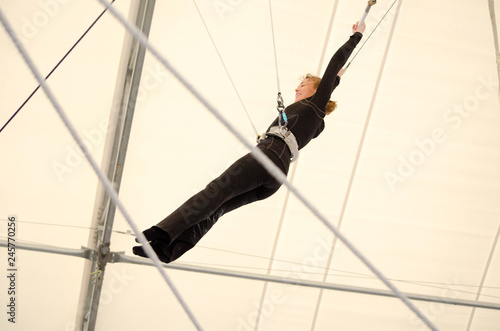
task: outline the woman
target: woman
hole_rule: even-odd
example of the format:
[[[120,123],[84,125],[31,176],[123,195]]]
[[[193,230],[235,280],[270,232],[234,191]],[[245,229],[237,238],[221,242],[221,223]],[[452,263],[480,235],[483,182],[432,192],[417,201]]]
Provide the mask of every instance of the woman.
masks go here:
[[[191,248],[200,240],[222,215],[244,205],[267,198],[276,192],[281,185],[276,179],[267,172],[250,153],[241,158],[232,165],[219,177],[208,184],[206,188],[193,196],[171,214],[156,225],[143,232],[161,261],[168,263],[174,261]],[[345,44],[334,54],[322,78],[307,75],[296,89],[295,103],[291,104],[284,111],[288,119],[287,128],[292,135],[295,146],[278,134],[273,134],[273,130],[278,126],[278,118],[273,122],[264,138],[260,140],[257,146],[284,174],[288,173],[290,164],[298,149],[305,147],[312,139],[317,137],[324,129],[324,117],[335,109],[336,103],[329,100],[333,91],[339,83],[343,71],[343,67],[354,49],[361,39],[365,28],[364,22],[361,26],[353,25],[352,30],[353,34]],[[133,253],[140,256],[147,257],[142,246],[134,246]]]

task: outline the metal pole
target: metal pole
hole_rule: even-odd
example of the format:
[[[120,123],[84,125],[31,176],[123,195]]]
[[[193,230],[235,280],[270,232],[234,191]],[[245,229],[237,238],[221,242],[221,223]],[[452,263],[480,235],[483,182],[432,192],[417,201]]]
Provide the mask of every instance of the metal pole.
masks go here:
[[[393,291],[329,283],[281,277],[264,274],[259,274],[203,267],[203,268],[195,266],[177,263],[171,264],[164,264],[164,268],[193,272],[238,278],[256,280],[277,283],[331,290],[341,291],[362,294],[397,298]],[[411,293],[402,293],[408,298],[413,300],[431,302],[462,306],[489,309],[500,310],[500,303],[494,303],[482,302],[471,300],[464,300]],[[126,263],[144,265],[153,265],[151,260],[142,258],[127,256],[122,253],[113,253],[110,263]]]
[[[180,263],[175,263],[171,264],[163,264],[163,268],[221,276],[262,281],[306,287],[370,295],[390,297],[397,298],[392,291],[338,284],[281,277],[264,274],[247,273],[236,271],[194,266]],[[477,308],[487,309],[500,310],[500,303],[483,302],[479,301],[454,299],[442,297],[412,293],[404,293],[406,297],[413,300]],[[80,250],[16,242],[16,249],[20,249],[73,256],[82,258],[91,259],[95,255],[95,251],[84,247]],[[128,256],[121,252],[111,252],[108,263],[124,263],[149,266],[154,266],[152,260],[136,257]],[[0,247],[7,247],[7,240],[0,240]]]
[[[112,109],[108,126],[108,131],[102,164],[102,168],[118,193],[120,186],[134,112],[146,50],[132,35],[126,34],[124,42]],[[104,279],[105,269],[110,253],[110,242],[116,207],[110,200],[103,186],[99,185],[97,190],[92,223],[91,227],[97,229],[90,234],[88,246],[97,251],[96,258],[86,263],[84,271],[76,324],[78,330],[94,330],[97,317],[100,295]],[[132,0],[129,12],[129,20],[135,22],[136,26],[147,36],[150,30],[154,8],[155,0]]]
[[[84,247],[80,249],[75,249],[58,247],[46,245],[33,244],[29,243],[23,243],[16,240],[15,247],[17,249],[26,250],[39,252],[56,254],[77,257],[83,258],[91,260],[95,258],[95,250]],[[0,247],[8,247],[8,241],[4,240],[0,240]]]

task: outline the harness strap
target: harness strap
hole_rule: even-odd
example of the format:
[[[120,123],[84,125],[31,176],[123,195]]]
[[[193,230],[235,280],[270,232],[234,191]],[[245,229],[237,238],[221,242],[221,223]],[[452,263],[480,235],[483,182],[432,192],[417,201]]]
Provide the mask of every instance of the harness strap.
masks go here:
[[[298,144],[296,139],[292,132],[285,127],[272,126],[274,127],[269,128],[267,132],[259,136],[258,142],[262,142],[269,136],[274,136],[279,138],[283,140],[287,145],[291,153],[291,162],[294,162],[298,158],[299,152]]]

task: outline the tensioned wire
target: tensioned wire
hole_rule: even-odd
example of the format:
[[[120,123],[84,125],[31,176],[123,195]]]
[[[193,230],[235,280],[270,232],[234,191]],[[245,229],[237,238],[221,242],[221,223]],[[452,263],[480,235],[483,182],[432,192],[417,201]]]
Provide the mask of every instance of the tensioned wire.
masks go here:
[[[240,95],[225,63],[222,57],[210,31],[205,21],[195,0],[193,2],[201,19],[207,33],[215,50],[230,81],[237,96],[252,127],[257,137],[260,135]],[[276,41],[274,27],[273,14],[272,9],[271,0],[268,1],[269,7],[269,11],[270,17],[273,47],[274,57],[274,61],[276,76],[278,94],[280,91],[281,93],[280,82],[278,64],[276,46]]]
[[[417,286],[448,291],[455,293],[468,295],[470,294],[474,295],[478,292],[473,292],[457,288],[477,288],[477,285],[457,284],[416,280],[390,279],[391,281],[401,283]],[[331,277],[370,280],[378,280],[378,278],[367,274],[336,269],[338,270],[329,269],[336,274],[330,274]],[[265,268],[229,265],[224,265],[212,263],[195,263],[185,262],[181,266],[192,267],[197,267],[206,266],[210,268],[216,267],[221,268],[226,268],[228,267],[241,269],[266,270]],[[51,250],[62,250],[66,252],[70,250],[84,253],[84,250],[63,248],[56,246],[35,241],[21,240],[15,239],[21,248],[24,245],[36,245],[43,248]],[[496,307],[488,307],[494,303],[480,302],[476,300],[477,306],[467,304],[467,306],[475,308],[485,308],[500,309]],[[497,299],[500,298],[499,296],[482,294],[481,297]],[[283,262],[298,266],[299,267],[304,265],[296,262],[281,260]],[[483,286],[484,289],[498,290],[500,287],[490,286]],[[290,272],[290,269],[274,269],[275,272]],[[315,272],[301,272],[308,275],[318,275],[321,273]],[[463,303],[451,301],[447,304],[460,305]],[[0,236],[6,244],[7,242],[7,236]],[[253,256],[263,259],[268,259],[265,257]],[[172,264],[173,267],[175,265],[180,266],[180,264]],[[258,274],[248,274],[254,276]],[[246,254],[241,253],[241,255],[250,255]],[[76,256],[74,253],[69,255]],[[331,283],[324,284],[335,285]],[[225,275],[220,273],[217,275]],[[304,286],[304,284],[299,285]]]
[[[111,14],[115,16],[138,41],[147,48],[158,61],[177,78],[180,83],[208,110],[243,144],[249,149],[256,160],[261,163],[266,170],[281,183],[288,187],[297,198],[327,227],[345,244],[347,248],[367,266],[396,296],[432,330],[438,330],[430,320],[402,293],[340,232],[320,213],[318,209],[311,204],[286,178],[279,168],[272,163],[259,149],[253,147],[233,125],[204,97],[196,90],[192,84],[188,81],[168,62],[148,40],[142,32],[132,25],[119,13],[104,0],[98,0],[102,5],[106,6]]]
[[[117,193],[108,179],[105,175],[99,168],[97,164],[93,159],[85,145],[51,90],[43,78],[22,44],[20,42],[0,7],[0,20],[6,31],[35,77],[38,81],[42,88],[63,122],[80,148],[101,182],[110,198],[122,213],[125,218],[133,230],[146,253],[152,260],[154,264],[166,282],[187,314],[197,330],[203,330],[165,271],[162,267],[161,263],[156,254],[151,247],[145,237],[133,221],[118,197]],[[111,9],[111,3],[106,8]]]
[[[471,291],[459,290],[455,289],[455,291],[460,293],[477,295],[477,291],[471,293],[472,289],[479,288],[480,285],[435,282],[422,280],[389,278],[390,281],[439,289],[449,289],[450,286],[456,287],[471,288]],[[347,277],[369,279],[379,279],[368,274],[333,268],[328,268],[308,265],[307,267],[316,269],[318,271],[301,271],[301,273],[308,275],[323,275],[326,270],[330,276],[337,277]],[[245,269],[260,270],[268,270],[267,268],[259,267],[252,267],[244,265],[208,263],[195,261],[190,262],[186,260],[185,264],[195,266],[204,266]],[[263,260],[269,260],[270,257],[234,251],[199,245],[198,248],[227,253]],[[16,223],[35,225],[50,226],[88,230],[96,229],[86,226],[78,226],[62,224],[46,223],[27,221],[21,221],[17,220]],[[299,267],[304,266],[303,263],[288,260],[278,259],[273,259],[273,261]],[[59,247],[37,241],[23,240],[16,239],[21,243],[26,243],[55,248]],[[112,230],[113,233],[130,236],[136,236],[129,230],[125,231],[121,230]],[[483,286],[480,288],[485,289],[498,290],[500,287],[494,286]],[[495,295],[488,295],[482,294],[480,296],[499,299],[500,297]],[[291,271],[288,269],[273,269],[274,272],[286,272]],[[0,235],[0,239],[7,239],[7,235]],[[0,219],[0,222],[7,222],[7,219]]]
[[[328,272],[329,276],[352,277],[370,279],[377,279],[376,277],[367,274],[345,270],[315,266],[314,267],[317,271],[302,271],[302,273],[309,275],[323,275],[324,271]],[[470,288],[479,288],[479,285],[459,284],[452,284],[440,282],[434,282],[422,280],[389,278],[391,281],[416,285],[431,287],[441,289],[447,289],[443,286],[451,286]],[[16,220],[16,223],[21,224],[48,226],[88,230],[95,230],[96,228],[86,226],[82,226],[41,222],[25,221]],[[226,265],[212,263],[196,262],[195,261],[189,262],[186,261],[185,264],[196,266],[206,265],[214,267],[220,267],[259,270],[268,270],[267,268],[257,267],[250,267],[245,265],[225,264]],[[269,260],[269,256],[264,256],[228,250],[200,245],[198,245],[199,248],[254,258],[264,260]],[[304,265],[303,263],[281,259],[273,259],[273,261],[284,263],[300,267]],[[19,242],[33,244],[50,247],[58,248],[58,247],[37,241],[23,240],[18,240]],[[112,230],[112,232],[120,235],[135,236],[130,230]],[[482,286],[483,289],[500,289],[500,287],[494,286]],[[474,292],[458,290],[458,292],[476,295],[478,291]],[[482,294],[482,296],[494,298],[500,298],[499,296]],[[282,272],[290,271],[286,269],[273,269],[273,271]],[[7,239],[7,235],[0,235],[0,239]],[[7,222],[7,219],[0,219],[0,222]],[[313,266],[308,265],[309,269]]]
[[[271,0],[269,0],[269,7],[271,24],[272,38],[273,42],[274,56],[275,65],[276,75],[277,84],[278,92],[281,92],[280,85],[279,72],[278,68],[278,64],[276,48],[276,44],[274,26],[273,16]]]
[[[196,8],[202,22],[208,35],[215,50],[228,77],[238,98],[255,133],[258,138],[259,133],[240,95],[226,65],[212,36],[196,2],[196,0],[192,0]]]
[[[479,285],[436,282],[422,280],[389,278],[391,281],[396,282],[427,287],[439,289],[449,289],[451,286],[459,288],[471,288],[471,291],[454,289],[454,291],[466,294],[471,294],[476,295],[478,291],[470,292],[475,288],[479,288]],[[308,265],[308,268],[313,268],[318,271],[301,271],[301,273],[308,275],[323,275],[326,271],[330,277],[338,277],[361,278],[371,280],[375,280],[379,278],[367,274],[345,270]],[[268,270],[267,268],[259,267],[250,267],[245,265],[225,264],[207,263],[194,261],[190,262],[186,261],[185,264],[193,266],[205,266],[231,268],[259,270]],[[199,244],[198,248],[238,255],[264,260],[269,260],[269,257],[222,249],[200,245]],[[96,229],[86,226],[77,226],[62,224],[47,223],[27,221],[21,221],[17,220],[16,223],[35,225],[50,226],[88,230]],[[59,247],[37,241],[25,240],[21,240],[17,239],[18,242],[23,243],[34,244],[47,247],[58,248]],[[278,259],[273,259],[273,261],[299,267],[304,266],[303,263],[288,260]],[[136,236],[129,230],[125,231],[121,230],[112,230],[113,233],[130,236]],[[498,290],[500,287],[494,286],[483,286],[480,288],[485,289]],[[499,299],[500,297],[495,295],[488,295],[482,294],[480,296]],[[291,271],[288,269],[273,269],[274,272],[286,272]],[[0,239],[7,239],[6,235],[0,235]],[[7,219],[0,219],[0,222],[7,222]]]
[[[58,62],[45,78],[46,81],[62,63],[76,47],[81,41],[96,24],[108,9],[106,7],[87,29],[73,45]],[[39,84],[21,105],[1,128],[0,131],[1,133],[5,129],[10,122],[14,119],[36,92],[40,89],[41,85]],[[115,0],[112,0],[111,3],[115,3]]]
[[[363,43],[359,48],[352,58],[348,63],[345,68],[346,72],[347,70],[347,69],[351,64],[363,48],[368,41],[369,41],[371,37],[378,27],[389,13],[393,6],[396,4],[397,0],[395,0],[391,5],[384,15],[379,21],[372,31],[368,36]]]

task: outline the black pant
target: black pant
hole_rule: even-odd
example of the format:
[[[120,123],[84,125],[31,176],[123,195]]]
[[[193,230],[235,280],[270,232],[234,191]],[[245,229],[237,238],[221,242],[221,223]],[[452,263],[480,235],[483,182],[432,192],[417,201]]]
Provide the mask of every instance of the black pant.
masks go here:
[[[278,190],[281,184],[249,153],[238,160],[217,178],[208,184],[205,189],[194,195],[170,215],[155,226],[169,233],[171,242],[166,253],[172,262],[194,246],[208,231],[217,221],[224,214],[242,206],[269,197]],[[265,148],[260,148],[266,156],[287,175],[290,161],[281,159],[272,151]]]

